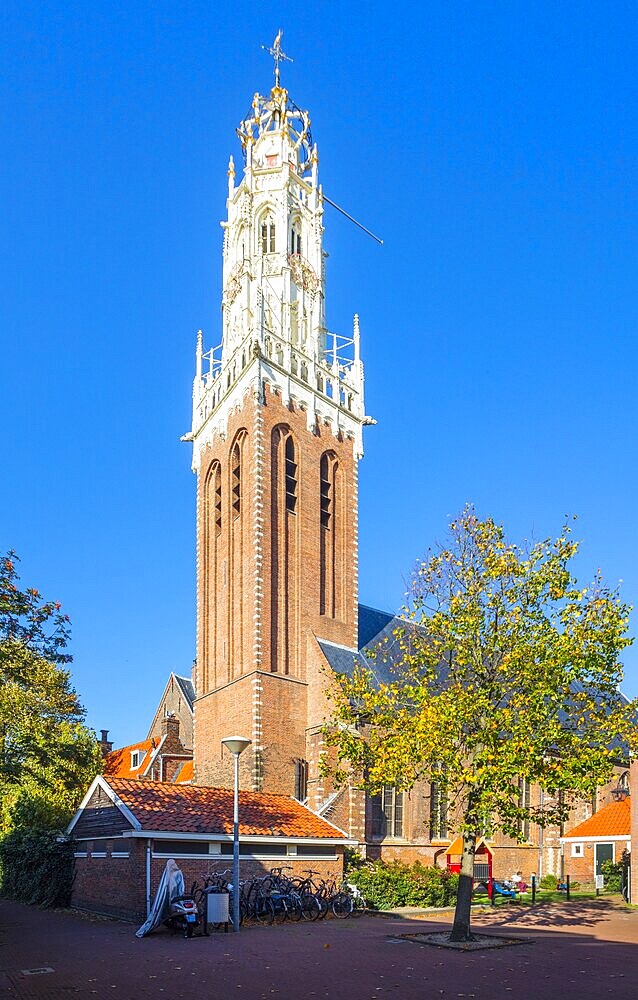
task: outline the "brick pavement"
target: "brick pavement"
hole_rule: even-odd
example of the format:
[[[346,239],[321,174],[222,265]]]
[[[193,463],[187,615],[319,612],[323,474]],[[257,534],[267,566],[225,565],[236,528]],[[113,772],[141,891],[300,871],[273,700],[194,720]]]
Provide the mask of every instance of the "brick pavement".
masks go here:
[[[125,998],[180,998],[222,1000],[296,1000],[302,998],[365,1000],[473,997],[480,1000],[508,997],[518,1000],[599,1000],[608,996],[629,1000],[638,994],[638,913],[604,901],[520,909],[511,908],[475,917],[476,928],[530,938],[523,945],[490,952],[459,953],[395,940],[399,934],[440,928],[445,921],[367,917],[360,920],[245,929],[238,936],[221,934],[189,941],[162,932],[138,941],[130,924],[85,918],[68,912],[46,912],[0,899],[0,996],[9,1000],[41,1000]],[[54,972],[27,976],[21,970],[51,967]]]

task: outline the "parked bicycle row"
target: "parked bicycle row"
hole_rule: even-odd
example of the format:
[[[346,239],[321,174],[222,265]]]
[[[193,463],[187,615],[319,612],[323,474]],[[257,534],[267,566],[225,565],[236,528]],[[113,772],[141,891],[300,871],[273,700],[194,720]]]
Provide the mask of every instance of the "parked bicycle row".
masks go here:
[[[366,911],[368,905],[359,890],[345,880],[321,878],[319,872],[306,869],[304,878],[287,876],[284,872],[292,869],[290,865],[272,868],[269,874],[239,882],[239,901],[240,923],[250,919],[266,925],[287,920],[296,921],[304,920],[313,921],[325,918],[328,913],[340,919],[360,915]],[[232,883],[232,871],[229,869],[223,872],[203,875],[202,884],[194,883],[191,893],[202,915],[206,909],[206,898],[209,893],[229,892],[230,913],[233,908],[234,887]]]

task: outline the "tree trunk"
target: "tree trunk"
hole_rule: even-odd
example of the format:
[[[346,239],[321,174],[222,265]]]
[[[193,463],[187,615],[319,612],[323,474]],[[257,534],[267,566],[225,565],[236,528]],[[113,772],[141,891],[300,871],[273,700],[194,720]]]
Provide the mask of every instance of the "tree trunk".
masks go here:
[[[476,845],[476,833],[463,833],[463,846],[458,891],[453,925],[450,937],[450,941],[460,942],[472,940],[470,925],[471,905],[474,877],[474,861]]]

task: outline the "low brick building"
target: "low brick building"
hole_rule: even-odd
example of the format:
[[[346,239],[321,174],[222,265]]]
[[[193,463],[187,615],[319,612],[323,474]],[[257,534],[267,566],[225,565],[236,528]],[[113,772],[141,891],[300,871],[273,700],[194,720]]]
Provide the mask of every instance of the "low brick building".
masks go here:
[[[631,798],[627,795],[618,800],[612,801],[586,820],[570,830],[560,839],[564,849],[564,871],[575,881],[593,883],[596,875],[602,874],[601,867],[605,861],[619,862],[624,850],[631,851],[631,832],[630,828]]]
[[[75,876],[71,904],[78,909],[140,921],[146,916],[168,858],[174,858],[183,872],[187,888],[207,874],[232,867],[233,833],[233,792],[227,789],[97,776],[66,832],[75,840]],[[239,800],[241,877],[263,874],[278,865],[287,865],[299,873],[311,867],[327,876],[342,874],[344,847],[350,842],[345,833],[290,797],[241,791]]]

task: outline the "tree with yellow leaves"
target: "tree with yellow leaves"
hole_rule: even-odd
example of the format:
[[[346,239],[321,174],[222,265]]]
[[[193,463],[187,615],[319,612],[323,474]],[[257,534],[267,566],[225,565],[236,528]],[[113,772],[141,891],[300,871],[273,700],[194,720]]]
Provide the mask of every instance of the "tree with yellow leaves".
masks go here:
[[[360,774],[363,785],[373,793],[386,783],[408,790],[418,781],[444,781],[463,839],[461,874],[451,941],[470,940],[470,912],[476,842],[488,816],[490,828],[521,840],[523,822],[530,821],[543,827],[564,820],[574,798],[589,793],[612,778],[614,763],[637,745],[638,704],[620,695],[622,668],[618,655],[631,641],[627,636],[629,609],[597,574],[590,588],[579,587],[569,567],[578,549],[567,523],[556,540],[544,540],[525,548],[507,541],[503,527],[490,518],[480,520],[470,505],[450,524],[449,539],[415,569],[405,620],[390,640],[401,647],[401,664],[390,681],[381,681],[375,669],[359,668],[338,678],[332,719],[325,732],[327,743],[337,750],[330,768],[338,784]],[[551,792],[540,807],[521,802],[519,782],[521,777]]]

